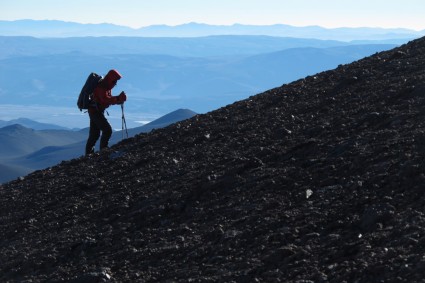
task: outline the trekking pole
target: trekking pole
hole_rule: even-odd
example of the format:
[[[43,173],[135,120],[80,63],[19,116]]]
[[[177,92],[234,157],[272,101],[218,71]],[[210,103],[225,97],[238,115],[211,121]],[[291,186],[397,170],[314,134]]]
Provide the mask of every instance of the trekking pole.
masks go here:
[[[128,134],[126,122],[124,114],[124,103],[121,104],[122,114],[122,139],[124,139],[124,127],[126,132],[126,136],[128,139]]]

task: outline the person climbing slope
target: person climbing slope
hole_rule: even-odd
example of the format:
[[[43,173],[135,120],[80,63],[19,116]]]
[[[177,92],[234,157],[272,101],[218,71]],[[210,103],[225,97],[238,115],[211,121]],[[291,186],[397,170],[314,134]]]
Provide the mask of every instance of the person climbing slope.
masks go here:
[[[88,111],[90,119],[90,125],[89,136],[86,145],[85,154],[88,155],[94,152],[96,143],[102,133],[100,141],[100,150],[104,149],[108,147],[109,140],[112,134],[112,127],[104,115],[105,109],[112,105],[119,104],[123,104],[127,98],[125,92],[123,91],[117,96],[112,96],[112,88],[114,88],[118,80],[122,78],[121,74],[116,70],[112,69],[107,74],[97,85],[93,92],[93,103],[88,107]]]

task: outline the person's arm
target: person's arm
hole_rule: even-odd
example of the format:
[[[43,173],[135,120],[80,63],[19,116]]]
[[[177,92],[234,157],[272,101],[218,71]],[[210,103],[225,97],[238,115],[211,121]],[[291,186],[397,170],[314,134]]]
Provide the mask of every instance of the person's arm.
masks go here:
[[[102,106],[106,108],[113,104],[120,104],[126,101],[126,96],[124,92],[122,92],[117,96],[113,96],[111,95],[111,91],[107,91],[99,87],[95,88],[94,93],[95,101],[101,105]]]

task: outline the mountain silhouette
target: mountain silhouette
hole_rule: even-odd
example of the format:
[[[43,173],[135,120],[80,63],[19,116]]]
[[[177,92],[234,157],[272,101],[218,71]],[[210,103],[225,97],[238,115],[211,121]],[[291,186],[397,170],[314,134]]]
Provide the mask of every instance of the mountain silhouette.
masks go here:
[[[0,140],[2,145],[0,148],[0,155],[3,159],[20,156],[31,153],[44,147],[53,144],[59,146],[76,142],[87,138],[87,135],[82,130],[78,131],[64,130],[36,130],[28,128],[18,124],[14,124],[6,127],[0,128]]]
[[[142,132],[149,132],[150,130],[162,128],[179,121],[185,120],[194,116],[198,114],[197,113],[189,109],[178,109],[165,115],[155,120],[140,127],[132,128],[134,129],[129,129],[129,135],[132,136]]]
[[[0,128],[17,124],[23,126],[27,128],[30,128],[34,130],[68,130],[70,129],[64,127],[53,124],[46,123],[42,123],[26,118],[20,118],[11,120],[8,121],[4,121],[0,120]]]
[[[91,36],[102,37],[121,36],[126,37],[130,36],[139,37],[200,37],[220,35],[262,35],[284,37],[292,37],[330,39],[335,39],[347,41],[359,39],[417,38],[424,35],[424,31],[418,31],[400,28],[394,28],[390,29],[365,27],[357,28],[337,28],[329,29],[318,26],[311,26],[299,27],[281,24],[267,25],[245,25],[241,24],[225,25],[211,25],[193,22],[174,26],[162,25],[153,25],[135,29],[128,27],[111,24],[84,24],[73,22],[68,22],[53,20],[27,20],[5,21],[0,21],[0,36],[27,36],[51,38],[56,37],[84,37]]]
[[[61,161],[79,157],[84,154],[85,145],[88,135],[89,129],[87,128],[76,131],[72,130],[42,130],[36,131],[20,125],[14,125],[0,128],[0,142],[2,146],[0,150],[1,159],[0,160],[0,183],[7,182],[37,170],[46,168],[60,163]],[[188,109],[178,109],[140,127],[128,129],[128,136],[131,137],[137,134],[151,131],[194,116],[196,113]],[[120,131],[113,132],[110,142],[111,145],[121,141],[125,135]],[[40,127],[54,128],[54,125],[37,123],[33,121],[30,124]],[[28,119],[17,119],[28,123]]]
[[[71,160],[3,185],[0,189],[0,281],[7,282],[191,282],[421,282],[425,274],[423,252],[425,241],[424,191],[425,117],[425,37],[393,49],[286,84],[249,98],[161,129],[127,139],[96,155]]]
[[[56,98],[42,100],[50,107],[61,107],[64,100],[70,99],[70,94],[80,90],[87,75],[93,71],[93,66],[101,66],[105,69],[113,65],[125,75],[126,80],[118,86],[125,90],[131,88],[132,102],[125,108],[130,113],[139,113],[143,104],[143,111],[167,113],[183,107],[205,113],[284,83],[290,82],[318,72],[335,68],[339,64],[346,64],[381,51],[388,50],[397,46],[389,44],[344,45],[339,47],[325,48],[328,44],[332,46],[337,43],[325,41],[290,39],[278,39],[265,37],[253,38],[228,37],[191,39],[186,39],[177,46],[172,42],[162,40],[156,43],[162,48],[151,47],[156,52],[174,52],[182,48],[186,53],[186,57],[148,54],[134,54],[130,49],[135,47],[146,48],[149,44],[147,37],[142,41],[138,38],[102,38],[42,39],[27,38],[28,40],[20,39],[18,44],[11,38],[4,39],[4,46],[19,53],[24,48],[28,50],[28,57],[16,54],[11,57],[0,61],[0,69],[6,74],[0,77],[0,84],[6,94],[10,94],[8,103],[28,106],[27,110],[40,103],[40,96],[50,96]],[[278,48],[278,52],[266,53],[260,48],[256,56],[242,56],[246,47],[251,47],[253,42],[258,46]],[[222,55],[209,55],[203,54],[204,58],[194,58],[195,54],[206,50],[205,46],[216,46]],[[68,124],[74,117],[60,114],[57,119]],[[85,118],[76,125],[86,125]],[[114,49],[125,53],[111,54]],[[44,89],[41,85],[48,85],[49,89]],[[45,55],[36,55],[38,50]],[[63,66],[58,72],[57,65]],[[104,47],[105,51],[96,50]],[[29,98],[28,92],[34,93]],[[289,46],[299,46],[294,49]]]

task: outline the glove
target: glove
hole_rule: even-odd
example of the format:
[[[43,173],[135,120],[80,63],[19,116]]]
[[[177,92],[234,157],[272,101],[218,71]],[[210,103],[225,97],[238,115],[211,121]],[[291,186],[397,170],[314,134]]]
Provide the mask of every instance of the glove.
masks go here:
[[[118,104],[121,104],[125,102],[127,98],[125,93],[126,92],[122,91],[117,98]]]

